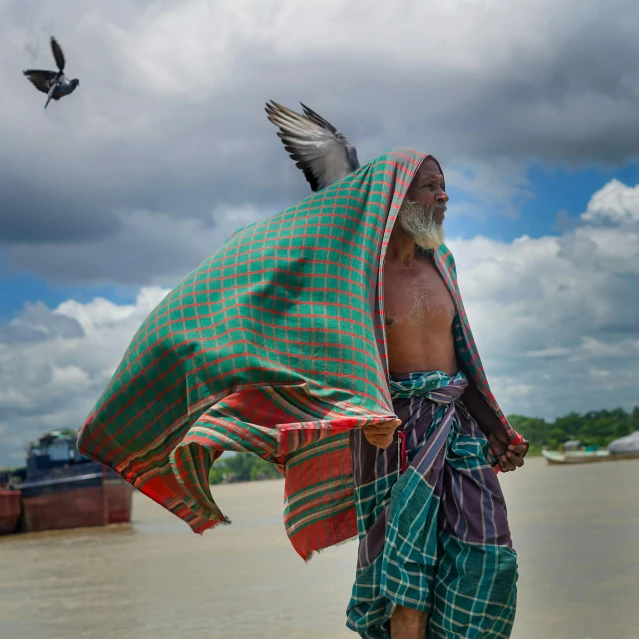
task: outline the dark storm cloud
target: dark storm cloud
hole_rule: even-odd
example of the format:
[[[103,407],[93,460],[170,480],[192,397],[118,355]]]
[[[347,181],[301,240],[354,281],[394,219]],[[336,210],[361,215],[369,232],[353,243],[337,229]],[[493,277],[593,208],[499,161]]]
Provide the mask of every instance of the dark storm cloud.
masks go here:
[[[344,5],[331,24],[304,39],[296,32],[304,17],[291,25],[288,44],[274,28],[287,3],[264,3],[265,14],[246,13],[242,21],[198,1],[176,6],[150,2],[113,2],[100,10],[74,0],[56,8],[43,2],[0,2],[0,56],[4,61],[0,74],[6,97],[0,105],[0,224],[8,264],[63,281],[144,283],[190,270],[233,230],[233,220],[215,228],[210,213],[221,206],[252,206],[256,212],[284,208],[308,194],[306,183],[285,152],[262,109],[270,97],[296,108],[299,99],[316,109],[357,142],[362,162],[395,145],[411,145],[434,154],[445,165],[536,161],[554,165],[619,164],[631,159],[639,145],[638,71],[639,40],[628,25],[639,22],[639,7],[629,0],[608,3],[604,16],[594,3],[489,3],[484,13],[473,13],[464,2],[451,17],[435,17],[426,37],[416,38],[409,7],[391,31],[383,31],[383,19],[371,14],[371,26],[363,23]],[[66,52],[69,73],[82,78],[78,92],[43,111],[44,98],[19,73],[26,65],[51,66],[47,37],[55,32]],[[136,223],[136,210],[149,212],[145,226]],[[206,244],[188,234],[196,228],[208,238]],[[522,191],[503,196],[515,203],[522,201]],[[514,26],[517,19],[529,22],[529,32]],[[387,35],[371,49],[376,30]],[[162,12],[172,11],[169,23],[162,23]]]
[[[77,193],[60,191],[60,185],[48,185],[40,183],[23,174],[11,175],[13,169],[9,168],[0,173],[0,242],[5,244],[26,243],[34,246],[44,242],[77,243],[103,238],[117,233],[118,223],[111,210],[102,203],[89,198],[85,199]]]

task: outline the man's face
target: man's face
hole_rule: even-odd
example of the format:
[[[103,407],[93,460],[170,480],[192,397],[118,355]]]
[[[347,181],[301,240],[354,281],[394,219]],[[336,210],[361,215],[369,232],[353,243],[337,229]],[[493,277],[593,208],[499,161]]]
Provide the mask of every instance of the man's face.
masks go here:
[[[398,216],[398,222],[412,237],[417,245],[425,249],[435,249],[443,243],[444,239],[443,223],[448,199],[445,189],[443,176],[437,164],[433,159],[427,158],[420,166],[407,192]]]

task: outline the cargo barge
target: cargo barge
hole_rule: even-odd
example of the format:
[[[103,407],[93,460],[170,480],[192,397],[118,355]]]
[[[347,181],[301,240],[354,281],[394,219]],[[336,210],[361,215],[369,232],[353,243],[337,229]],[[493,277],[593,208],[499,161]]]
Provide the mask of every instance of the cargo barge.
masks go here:
[[[110,469],[81,455],[76,447],[77,435],[75,431],[65,430],[48,433],[29,445],[27,451],[26,468],[12,473],[4,473],[4,486],[0,485],[0,534],[90,527],[131,522],[132,486]]]

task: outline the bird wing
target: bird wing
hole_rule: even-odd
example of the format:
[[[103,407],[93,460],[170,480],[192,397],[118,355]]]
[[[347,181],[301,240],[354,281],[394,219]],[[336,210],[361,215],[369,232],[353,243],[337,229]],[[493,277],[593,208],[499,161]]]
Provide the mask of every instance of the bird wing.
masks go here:
[[[302,170],[312,190],[316,192],[345,177],[360,167],[355,146],[331,124],[312,110],[302,104],[305,115],[301,115],[271,100],[265,107],[269,120],[280,129],[278,134],[290,156],[296,163],[297,167]]]
[[[65,59],[64,55],[60,46],[53,36],[51,38],[51,46],[54,57],[58,68],[61,72],[64,71],[65,63]]]
[[[40,91],[48,94],[50,89],[55,83],[58,74],[54,71],[29,69],[22,72],[36,88]]]

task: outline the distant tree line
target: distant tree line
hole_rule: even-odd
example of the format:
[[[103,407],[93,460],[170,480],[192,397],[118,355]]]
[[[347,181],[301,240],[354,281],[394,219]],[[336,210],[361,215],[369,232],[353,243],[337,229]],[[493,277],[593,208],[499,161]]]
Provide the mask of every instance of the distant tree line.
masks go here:
[[[283,476],[274,465],[255,455],[244,453],[236,454],[225,454],[214,463],[209,476],[209,480],[211,484],[242,482],[255,481],[278,478]]]
[[[538,453],[545,446],[551,449],[555,449],[561,444],[568,440],[577,439],[587,446],[599,445],[602,449],[614,440],[639,430],[639,407],[635,407],[630,413],[621,409],[593,411],[584,414],[572,413],[558,418],[551,422],[541,419],[515,415],[507,417],[515,430],[523,435],[531,444],[530,453]]]
[[[552,421],[512,414],[508,419],[517,432],[521,433],[531,444],[530,454],[539,453],[544,445],[553,450],[567,440],[578,439],[586,446],[597,445],[604,448],[612,441],[639,430],[639,407],[635,407],[630,413],[622,409],[593,411],[584,414],[572,413]],[[274,465],[254,455],[240,453],[231,455],[226,454],[215,462],[210,474],[210,483],[214,484],[252,481],[279,478],[283,476]]]

